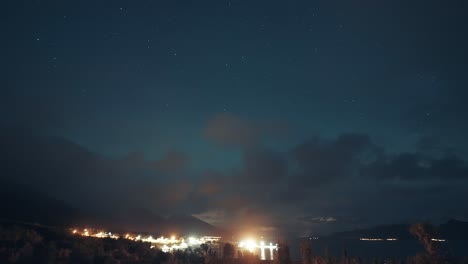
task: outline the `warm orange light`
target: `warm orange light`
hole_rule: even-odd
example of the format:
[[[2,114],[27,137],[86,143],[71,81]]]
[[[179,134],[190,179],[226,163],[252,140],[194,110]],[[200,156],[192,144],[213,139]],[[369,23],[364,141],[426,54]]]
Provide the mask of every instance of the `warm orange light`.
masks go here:
[[[253,252],[256,248],[265,249],[271,249],[269,250],[277,249],[277,246],[272,244],[271,241],[268,246],[263,240],[258,243],[255,240],[251,239],[247,239],[239,242],[238,245],[239,248],[244,248],[251,252]]]
[[[178,238],[174,235],[168,238],[162,236],[158,238],[154,238],[150,235],[148,236],[144,236],[137,234],[126,233],[123,237],[126,239],[134,241],[140,241],[147,242],[151,243],[151,248],[159,247],[166,252],[188,248],[190,243],[190,246],[198,246],[204,243],[211,242],[215,242],[220,241],[221,237],[210,236],[206,236],[198,238],[194,237],[185,237]],[[120,235],[115,233],[107,232],[90,228],[86,228],[81,231],[76,229],[71,230],[72,234],[83,236],[101,238],[106,238],[119,239]]]

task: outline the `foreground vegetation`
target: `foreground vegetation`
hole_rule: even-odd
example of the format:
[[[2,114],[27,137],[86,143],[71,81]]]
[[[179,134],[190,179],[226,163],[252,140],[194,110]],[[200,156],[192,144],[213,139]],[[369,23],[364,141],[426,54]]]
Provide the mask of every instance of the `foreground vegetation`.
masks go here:
[[[221,246],[212,244],[203,244],[198,248],[166,253],[156,248],[151,248],[151,244],[145,242],[122,239],[100,238],[73,236],[69,234],[62,229],[30,225],[0,225],[0,263],[147,263],[186,264],[293,264],[288,245],[280,242],[278,250],[275,254],[275,261],[263,261],[249,252],[239,252],[232,244],[226,243]],[[331,256],[312,256],[310,245],[306,240],[301,243],[302,261],[295,263],[310,264],[361,264],[365,263],[374,264],[395,264],[399,263],[416,264],[458,263],[468,264],[468,260],[461,260],[443,253],[431,239],[434,231],[430,225],[418,224],[412,226],[411,231],[424,245],[426,252],[406,259],[365,259],[349,255],[345,250],[341,257]]]

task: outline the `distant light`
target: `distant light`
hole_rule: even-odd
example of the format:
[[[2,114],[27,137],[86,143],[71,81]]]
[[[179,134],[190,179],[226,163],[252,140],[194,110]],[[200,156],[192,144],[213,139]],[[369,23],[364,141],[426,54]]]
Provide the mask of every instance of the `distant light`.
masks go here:
[[[193,237],[189,237],[188,240],[190,245],[198,244],[198,243],[197,239]]]
[[[138,235],[136,234],[126,233],[122,236],[126,239],[134,241],[141,241],[150,243],[151,248],[162,246],[161,251],[168,252],[181,249],[185,249],[191,246],[198,246],[204,243],[209,242],[215,242],[219,241],[222,237],[212,236],[206,236],[198,238],[190,236],[192,237],[183,238],[185,237],[178,238],[173,235],[170,239],[162,236],[156,239],[150,235],[146,236]],[[85,228],[82,232],[76,229],[71,229],[71,232],[78,235],[90,237],[103,238],[119,239],[120,235],[115,233],[104,231],[100,231],[93,229],[89,228]]]
[[[276,249],[277,249],[277,245],[272,245],[274,244],[270,242],[268,246],[266,244],[263,240],[258,243],[254,240],[252,239],[249,239],[238,242],[238,246],[240,248],[244,248],[251,252],[252,252],[257,248],[264,249],[266,248],[271,250]]]
[[[246,248],[250,251],[252,252],[255,248],[256,247],[256,243],[252,240],[248,240],[247,242],[246,240]]]
[[[360,238],[361,241],[382,241],[385,239],[379,238]]]

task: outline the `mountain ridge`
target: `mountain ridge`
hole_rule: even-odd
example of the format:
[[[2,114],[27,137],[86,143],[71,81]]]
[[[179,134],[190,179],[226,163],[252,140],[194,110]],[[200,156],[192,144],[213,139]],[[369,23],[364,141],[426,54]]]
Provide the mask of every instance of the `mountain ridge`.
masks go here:
[[[35,223],[39,224],[63,227],[89,227],[126,232],[138,232],[155,234],[160,235],[186,235],[190,234],[199,235],[215,235],[217,236],[226,235],[228,232],[207,223],[191,215],[174,215],[166,217],[161,216],[143,208],[127,208],[111,213],[99,213],[87,211],[73,207],[61,200],[52,197],[35,190],[26,185],[13,182],[9,180],[0,179],[0,219],[12,221]]]
[[[389,238],[404,239],[416,239],[409,231],[411,224],[394,224],[392,225],[379,225],[371,228],[350,230],[350,231],[337,232],[328,236],[330,238],[350,239],[369,238],[381,238],[385,239]],[[441,238],[451,240],[468,240],[468,222],[458,220],[454,219],[450,219],[445,223],[435,226],[437,232],[436,234],[437,238]]]

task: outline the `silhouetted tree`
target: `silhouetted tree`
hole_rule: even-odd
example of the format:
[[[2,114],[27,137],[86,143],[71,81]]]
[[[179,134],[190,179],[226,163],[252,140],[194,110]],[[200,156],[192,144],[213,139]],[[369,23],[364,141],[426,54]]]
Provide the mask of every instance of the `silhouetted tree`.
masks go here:
[[[302,259],[303,264],[311,264],[311,249],[309,241],[309,239],[302,239],[300,244],[300,248]]]
[[[343,255],[343,264],[350,264],[350,261],[347,250],[345,248]]]
[[[70,263],[78,263],[76,264],[83,263],[92,263],[94,258],[94,256],[89,248],[85,245],[81,243],[74,245],[70,257]]]
[[[289,264],[291,263],[289,246],[287,245],[285,241],[280,241],[278,244],[278,263],[281,264]]]
[[[226,260],[232,260],[234,256],[235,249],[233,245],[229,243],[225,243],[223,249],[223,258]]]
[[[216,263],[217,257],[217,252],[207,244],[203,244],[201,245],[202,251],[206,252],[204,256],[204,263],[207,264],[212,264]]]
[[[160,264],[165,263],[168,259],[168,253],[163,252],[162,250],[158,250],[156,253],[152,263],[155,264]]]
[[[363,262],[361,258],[359,257],[355,257],[352,259],[352,263],[355,264],[362,264]]]
[[[237,258],[242,259],[243,257],[243,252],[240,250],[238,250],[237,253]]]
[[[436,237],[436,229],[431,224],[425,223],[416,223],[410,227],[410,233],[418,238],[418,239],[423,245],[426,251],[427,256],[422,255],[417,257],[414,261],[417,261],[417,263],[439,263],[441,260],[439,254],[439,248],[437,244],[433,240],[432,242],[432,238]]]
[[[319,256],[316,256],[312,258],[312,264],[325,264],[326,262],[326,261],[323,257]]]
[[[258,256],[251,252],[247,251],[246,250],[243,254],[242,258],[240,259],[240,263],[245,264],[256,264],[260,263],[260,258],[259,260]]]
[[[200,249],[201,249],[203,255],[206,256],[208,254],[209,246],[208,244],[204,243],[200,245]]]

